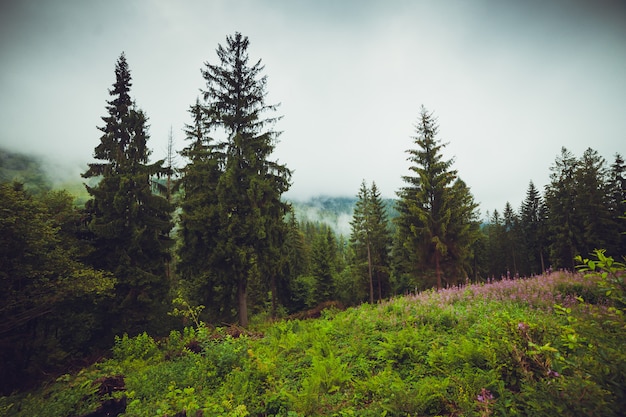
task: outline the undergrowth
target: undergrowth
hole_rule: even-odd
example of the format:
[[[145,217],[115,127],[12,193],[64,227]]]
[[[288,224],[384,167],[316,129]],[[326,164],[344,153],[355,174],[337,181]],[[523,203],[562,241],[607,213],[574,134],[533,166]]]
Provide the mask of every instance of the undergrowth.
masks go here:
[[[622,312],[603,292],[597,293],[598,280],[578,274],[556,273],[525,280],[505,281],[422,293],[343,311],[325,310],[320,319],[282,321],[264,326],[261,333],[208,328],[203,325],[174,332],[159,342],[146,335],[117,338],[112,357],[74,375],[66,375],[32,393],[0,398],[0,415],[29,416],[78,416],[95,410],[104,398],[126,398],[125,416],[220,416],[578,416],[583,415],[624,416],[622,405],[626,403],[626,353],[623,349],[626,325]],[[124,375],[125,389],[97,397],[97,381],[109,375]]]

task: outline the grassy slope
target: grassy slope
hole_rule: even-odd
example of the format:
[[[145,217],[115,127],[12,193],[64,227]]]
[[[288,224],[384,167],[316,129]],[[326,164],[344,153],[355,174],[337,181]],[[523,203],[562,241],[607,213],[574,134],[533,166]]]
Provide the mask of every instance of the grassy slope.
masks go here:
[[[118,339],[112,358],[73,375],[68,375],[34,393],[0,399],[0,415],[33,416],[77,416],[98,407],[98,377],[124,375],[126,388],[112,396],[127,396],[126,416],[171,416],[185,409],[190,416],[201,410],[204,416],[278,415],[283,416],[323,415],[396,416],[462,416],[514,415],[535,416],[625,415],[620,406],[626,402],[626,354],[623,350],[626,322],[620,313],[599,303],[590,282],[577,275],[556,273],[531,279],[472,286],[397,298],[377,305],[325,313],[321,319],[284,321],[265,325],[246,335],[234,337],[226,330],[186,329],[184,333],[172,332],[169,339],[157,342],[146,335]],[[574,295],[579,295],[594,304],[580,302]]]

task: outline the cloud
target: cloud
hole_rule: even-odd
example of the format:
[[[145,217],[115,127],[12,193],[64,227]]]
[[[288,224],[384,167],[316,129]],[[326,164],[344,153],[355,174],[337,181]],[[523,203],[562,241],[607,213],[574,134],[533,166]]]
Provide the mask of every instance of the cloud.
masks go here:
[[[340,2],[246,1],[114,1],[97,3],[80,1],[38,2],[28,0],[9,4],[0,15],[0,89],[0,145],[46,154],[71,166],[88,163],[99,138],[108,92],[114,80],[114,64],[121,51],[126,51],[133,78],[133,96],[149,117],[153,158],[163,158],[171,126],[178,150],[184,146],[182,127],[190,120],[187,111],[205,85],[199,72],[205,61],[216,62],[215,47],[236,30],[251,38],[250,58],[263,60],[268,78],[269,102],[282,102],[279,113],[285,116],[276,127],[283,132],[274,156],[295,172],[290,197],[306,198],[318,194],[354,196],[362,180],[376,181],[384,197],[394,197],[409,169],[405,151],[413,146],[411,136],[422,103],[439,118],[441,140],[450,143],[444,151],[485,210],[502,209],[506,200],[516,207],[523,198],[530,179],[540,188],[547,181],[550,165],[564,145],[579,156],[589,146],[609,160],[616,151],[624,154],[626,91],[625,9],[623,2],[606,0],[591,4],[583,1],[523,2],[486,0],[473,2],[353,1]]]

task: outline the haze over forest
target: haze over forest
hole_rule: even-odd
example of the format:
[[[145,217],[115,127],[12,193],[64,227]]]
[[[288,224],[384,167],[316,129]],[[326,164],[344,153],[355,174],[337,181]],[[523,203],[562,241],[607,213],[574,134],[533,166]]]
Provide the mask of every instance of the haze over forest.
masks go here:
[[[610,161],[616,152],[625,153],[626,63],[626,9],[621,1],[502,2],[489,0],[474,2],[340,2],[238,1],[186,2],[182,5],[164,1],[139,2],[27,1],[3,2],[0,18],[0,51],[3,64],[0,73],[0,146],[47,156],[51,172],[76,178],[84,171],[98,139],[114,62],[122,50],[127,54],[133,77],[133,97],[149,117],[152,158],[164,158],[171,127],[177,151],[185,146],[181,128],[189,122],[187,110],[204,86],[200,71],[204,63],[215,61],[215,45],[237,29],[251,38],[251,60],[261,59],[268,77],[268,103],[281,103],[278,113],[285,117],[276,125],[283,133],[274,155],[294,171],[293,184],[285,197],[304,200],[316,195],[355,196],[361,180],[376,181],[384,197],[394,197],[409,166],[406,158],[421,103],[434,112],[440,126],[440,139],[450,144],[444,151],[474,195],[483,213],[504,207],[507,201],[517,208],[531,179],[540,190],[548,182],[549,168],[563,145],[579,156],[590,146]]]
[[[489,1],[463,6],[446,3],[321,3],[318,9],[291,3],[190,3],[186,9],[169,2],[106,4],[62,3],[65,9],[9,4],[1,37],[8,58],[0,85],[8,91],[0,103],[0,415],[329,415],[351,404],[368,407],[368,415],[622,415],[626,357],[620,344],[624,327],[626,265],[609,256],[626,254],[626,163],[623,157],[623,7],[607,2],[602,12],[576,3],[565,9]],[[218,38],[199,15],[249,26],[246,31],[225,29]],[[329,323],[367,323],[352,342]],[[181,68],[194,68],[185,59],[206,55],[195,82]],[[112,68],[100,58],[117,49],[112,83],[98,71]],[[318,318],[319,327],[300,341],[303,328],[293,322]],[[78,362],[96,360],[94,373],[69,375]],[[263,338],[266,359],[285,356],[286,363],[262,360],[260,345],[238,345]],[[38,155],[44,162],[6,152],[4,147]],[[301,361],[292,346],[319,353]],[[356,346],[355,354],[335,354],[331,347]],[[356,306],[356,322],[337,310]],[[61,181],[65,167],[76,167],[76,175]],[[499,294],[488,307],[483,289]],[[367,314],[376,310],[394,326]],[[73,41],[59,49],[50,39]],[[89,12],[80,26],[69,21]],[[58,396],[47,389],[49,381],[59,388]],[[570,272],[584,266],[592,276]],[[596,336],[611,334],[607,345]],[[222,389],[229,400],[215,400]]]

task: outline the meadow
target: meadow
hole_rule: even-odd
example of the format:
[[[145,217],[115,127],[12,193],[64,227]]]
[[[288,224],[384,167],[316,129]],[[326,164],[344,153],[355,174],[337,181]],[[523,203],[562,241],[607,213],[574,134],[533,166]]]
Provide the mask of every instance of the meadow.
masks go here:
[[[0,415],[53,417],[110,415],[137,416],[551,416],[624,416],[626,400],[626,322],[621,308],[617,308],[599,284],[600,277],[586,277],[580,273],[556,272],[526,279],[496,281],[401,296],[373,305],[367,304],[342,311],[335,309],[323,310],[321,318],[301,320],[255,321],[248,330],[235,327],[212,328],[201,323],[171,333],[169,337],[158,341],[146,334],[117,337],[111,356],[73,374],[61,375],[36,391],[0,398]]]

